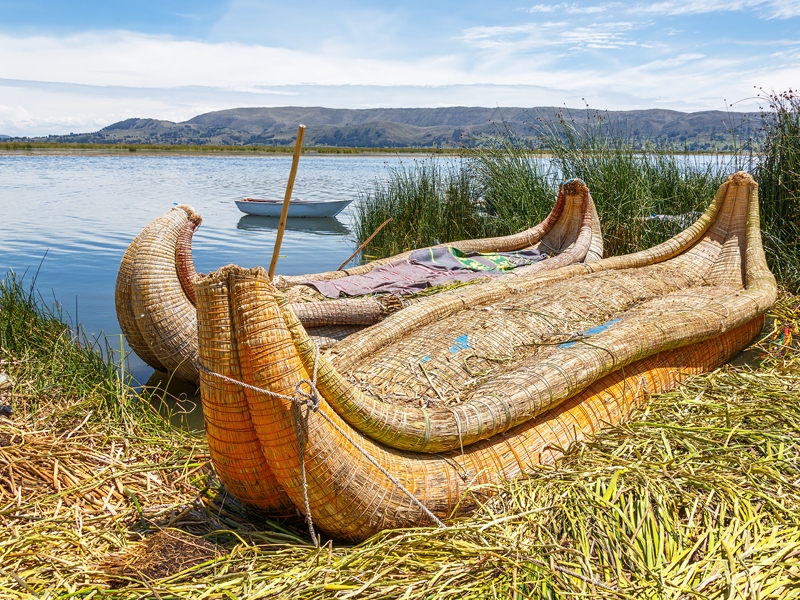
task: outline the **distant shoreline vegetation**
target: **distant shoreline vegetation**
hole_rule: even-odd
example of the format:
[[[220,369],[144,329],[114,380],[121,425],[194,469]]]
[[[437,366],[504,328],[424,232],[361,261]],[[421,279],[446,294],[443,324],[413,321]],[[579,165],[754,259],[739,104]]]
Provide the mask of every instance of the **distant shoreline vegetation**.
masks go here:
[[[0,143],[0,151],[13,152],[43,150],[68,151],[104,151],[124,153],[129,152],[156,153],[196,153],[255,154],[281,154],[292,155],[294,146],[247,146],[203,145],[135,144],[74,143],[9,141]],[[456,154],[462,152],[462,148],[421,147],[334,147],[315,146],[303,148],[303,153],[307,155],[320,154],[345,155],[398,153],[405,154]]]
[[[69,152],[96,152],[100,151],[124,154],[140,152],[144,153],[231,154],[278,154],[292,155],[294,146],[243,146],[207,145],[131,144],[74,143],[54,142],[0,141],[0,153],[45,150]],[[450,155],[460,155],[468,151],[468,147],[347,147],[307,146],[303,148],[303,155],[341,155],[404,154],[429,155],[433,154]],[[737,153],[734,149],[722,151],[712,150],[692,150],[665,147],[657,150],[641,150],[647,154],[682,155],[733,155]],[[552,151],[545,149],[525,149],[525,155],[547,157],[552,155]]]

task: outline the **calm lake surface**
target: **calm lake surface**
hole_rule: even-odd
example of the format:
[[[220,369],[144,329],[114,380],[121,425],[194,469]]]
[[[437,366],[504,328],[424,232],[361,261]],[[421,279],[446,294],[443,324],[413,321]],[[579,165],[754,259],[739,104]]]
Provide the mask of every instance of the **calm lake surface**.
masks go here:
[[[291,156],[37,155],[0,155],[0,270],[24,274],[27,285],[36,277],[36,288],[48,304],[60,303],[70,322],[79,321],[90,335],[107,336],[112,347],[120,348],[120,331],[114,308],[114,286],[120,261],[131,240],[152,220],[177,204],[189,204],[203,216],[203,224],[195,233],[193,244],[195,266],[202,273],[230,263],[248,267],[269,265],[276,236],[277,219],[248,216],[238,210],[233,201],[245,196],[282,198],[291,165]],[[298,274],[336,269],[357,247],[352,232],[352,204],[335,219],[290,219],[282,244],[277,274]],[[312,155],[302,157],[294,189],[295,198],[322,199],[351,199],[388,176],[390,168],[402,164],[397,157],[333,157]],[[132,353],[128,358],[128,370],[137,382],[145,383],[154,372]]]

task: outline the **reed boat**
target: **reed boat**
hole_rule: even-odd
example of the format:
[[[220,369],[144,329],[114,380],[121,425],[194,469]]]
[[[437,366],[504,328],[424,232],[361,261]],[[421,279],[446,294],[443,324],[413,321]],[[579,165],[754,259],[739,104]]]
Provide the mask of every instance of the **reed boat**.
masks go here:
[[[135,238],[122,259],[117,278],[115,300],[117,315],[121,329],[133,351],[150,366],[198,384],[199,376],[196,365],[197,345],[194,279],[196,275],[191,251],[192,235],[203,219],[190,207],[182,204],[154,220]],[[573,180],[562,185],[553,208],[543,222],[517,234],[501,237],[467,240],[430,247],[468,253],[538,251],[548,256],[545,260],[517,268],[495,279],[522,278],[577,262],[599,260],[602,256],[602,238],[596,210],[588,189],[581,181]],[[409,258],[411,251],[349,269],[297,276],[275,278],[274,285],[293,301],[293,309],[318,347],[329,347],[351,334],[380,321],[397,310],[415,302],[387,295],[322,300],[323,296],[308,286],[312,282],[328,282],[366,275],[377,268],[401,263]]]
[[[495,281],[433,296],[351,336],[324,353],[318,350],[283,292],[269,282],[264,270],[229,266],[196,280],[201,395],[212,462],[226,488],[242,501],[275,512],[294,506],[331,536],[357,542],[383,529],[425,525],[472,510],[489,485],[518,477],[536,465],[553,462],[570,443],[625,417],[651,394],[667,391],[687,376],[712,369],[732,358],[758,334],[778,292],[761,244],[757,184],[742,172],[732,175],[697,222],[673,238],[646,251],[539,273],[532,277]]]

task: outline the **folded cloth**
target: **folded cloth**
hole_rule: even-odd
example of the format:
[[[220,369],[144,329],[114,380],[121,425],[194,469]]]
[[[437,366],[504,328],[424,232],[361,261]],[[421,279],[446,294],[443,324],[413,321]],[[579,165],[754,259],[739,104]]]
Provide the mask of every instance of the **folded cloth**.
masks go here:
[[[529,265],[547,258],[546,254],[533,249],[510,252],[481,253],[477,252],[465,253],[452,246],[428,248],[412,252],[407,259],[377,267],[364,275],[353,275],[326,281],[311,281],[307,283],[329,298],[337,298],[341,295],[358,296],[373,293],[389,293],[403,295],[419,292],[431,286],[459,281],[460,282],[500,275],[520,266]]]

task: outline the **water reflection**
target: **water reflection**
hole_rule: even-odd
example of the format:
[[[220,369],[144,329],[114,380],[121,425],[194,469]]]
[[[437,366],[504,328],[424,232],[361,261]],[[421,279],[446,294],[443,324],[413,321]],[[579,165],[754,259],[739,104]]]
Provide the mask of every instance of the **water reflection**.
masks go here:
[[[335,218],[287,218],[286,226],[286,230],[292,231],[325,234],[347,235],[351,232],[344,224]],[[241,217],[237,224],[237,229],[252,231],[268,231],[273,232],[278,230],[279,223],[280,219],[276,217],[270,217],[251,215],[246,215]]]
[[[203,430],[204,424],[199,388],[192,384],[181,380],[159,371],[154,371],[148,380],[140,389],[140,393],[146,394],[153,407],[173,425],[188,430]]]

